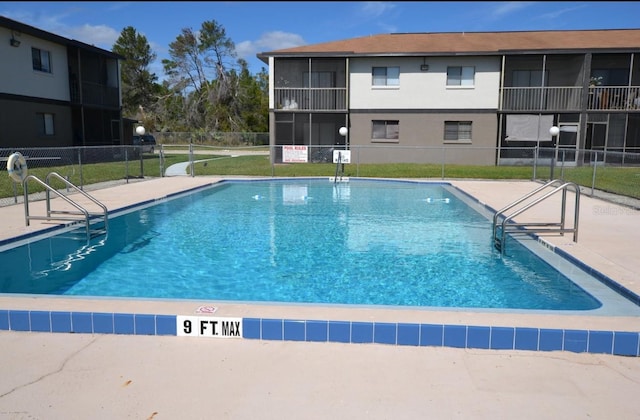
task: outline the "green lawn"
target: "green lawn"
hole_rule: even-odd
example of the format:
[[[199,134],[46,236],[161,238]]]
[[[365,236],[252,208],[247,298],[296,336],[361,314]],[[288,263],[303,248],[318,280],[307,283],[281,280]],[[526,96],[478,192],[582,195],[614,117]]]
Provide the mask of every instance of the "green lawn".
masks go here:
[[[431,164],[345,164],[343,176],[352,177],[467,179],[516,179],[529,180],[533,178],[533,168],[528,166],[479,166],[449,165]],[[334,176],[336,172],[336,165],[328,163],[282,164],[271,165],[269,156],[255,155],[232,157],[228,156],[200,155],[195,159],[207,159],[194,165],[194,175],[236,175],[292,177],[319,176]],[[82,172],[78,165],[71,165],[43,168],[30,168],[28,172],[42,179],[53,170],[63,176],[67,176],[73,184],[80,186],[112,180],[125,179],[127,175],[131,177],[160,177],[160,161],[157,156],[149,155],[142,158],[142,171],[140,161],[82,164]],[[610,166],[597,166],[596,171],[596,189],[640,199],[640,167],[625,168]],[[593,166],[555,169],[554,176],[590,188],[593,180]],[[14,185],[19,195],[23,194],[21,186],[14,184],[7,175],[0,177],[0,197],[10,197],[14,195]],[[175,163],[188,161],[188,155],[178,154],[165,154],[164,169]],[[538,167],[536,171],[536,179],[550,179],[550,169],[546,167]],[[29,192],[36,192],[42,189],[37,184],[29,182]]]

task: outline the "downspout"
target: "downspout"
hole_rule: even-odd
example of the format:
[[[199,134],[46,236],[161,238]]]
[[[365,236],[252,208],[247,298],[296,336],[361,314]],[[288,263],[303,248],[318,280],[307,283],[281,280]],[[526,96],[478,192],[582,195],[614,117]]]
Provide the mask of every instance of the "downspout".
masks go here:
[[[77,48],[78,70],[78,86],[80,105],[81,121],[81,125],[82,145],[86,147],[85,123],[84,107],[83,92],[83,85],[82,64],[81,59],[80,48]]]
[[[592,53],[586,53],[584,57],[584,67],[582,87],[582,100],[580,114],[580,132],[578,149],[584,149],[586,145],[586,140],[588,116],[589,84],[591,71]]]
[[[500,166],[501,147],[503,131],[502,126],[503,128],[504,115],[502,111],[503,109],[504,88],[505,70],[505,62],[506,58],[504,54],[502,57],[501,70],[499,91],[498,118],[498,130],[497,147],[496,166]]]

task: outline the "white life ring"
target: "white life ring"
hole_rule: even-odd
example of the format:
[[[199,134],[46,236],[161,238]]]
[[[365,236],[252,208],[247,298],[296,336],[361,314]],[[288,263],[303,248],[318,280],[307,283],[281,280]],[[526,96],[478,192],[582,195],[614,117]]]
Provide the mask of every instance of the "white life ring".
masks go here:
[[[15,182],[22,183],[27,176],[28,171],[26,161],[23,155],[18,152],[16,152],[9,156],[7,163],[7,170],[9,175]]]

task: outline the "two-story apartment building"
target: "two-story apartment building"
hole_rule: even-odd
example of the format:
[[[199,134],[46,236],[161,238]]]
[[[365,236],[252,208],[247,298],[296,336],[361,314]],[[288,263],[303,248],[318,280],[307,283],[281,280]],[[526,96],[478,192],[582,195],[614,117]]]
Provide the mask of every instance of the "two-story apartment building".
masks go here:
[[[119,61],[122,57],[111,52],[78,41],[65,38],[7,18],[0,16],[0,148],[11,147],[54,147],[122,144],[123,134],[119,72]]]
[[[536,147],[556,152],[548,159],[562,157],[564,163],[579,165],[593,155],[583,150],[640,153],[640,29],[594,30],[464,33],[406,33],[377,35],[260,53],[258,57],[269,65],[270,144],[275,147],[274,161],[282,161],[280,145],[306,145],[312,162],[315,151],[329,145],[356,150],[358,162],[443,162],[467,164],[515,164],[532,159],[531,150]],[[561,128],[558,136],[552,136],[548,130],[553,126]],[[340,135],[339,128],[348,127],[347,136]]]

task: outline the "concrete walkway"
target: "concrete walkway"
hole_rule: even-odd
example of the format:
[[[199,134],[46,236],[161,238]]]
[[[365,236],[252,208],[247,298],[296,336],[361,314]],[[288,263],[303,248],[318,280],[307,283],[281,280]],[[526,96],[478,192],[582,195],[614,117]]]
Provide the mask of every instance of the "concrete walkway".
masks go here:
[[[0,331],[2,370],[0,378],[0,419],[213,419],[420,419],[472,419],[640,418],[640,358],[585,353],[482,350],[409,346],[195,338],[191,337],[44,333]],[[545,239],[594,267],[640,294],[640,260],[636,251],[640,238],[640,211],[591,197],[583,197],[580,240],[576,244],[566,237],[550,237]],[[448,311],[358,310],[317,307],[234,305],[221,303],[220,315],[291,317],[333,319],[349,319],[465,323],[475,322],[486,325],[529,325],[568,328],[640,330],[640,317],[529,315]],[[119,300],[80,300],[10,296],[0,296],[0,308],[126,310],[144,312],[155,306],[155,313],[182,313],[196,303]],[[171,177],[121,185],[91,192],[111,210],[218,181],[212,177]],[[451,181],[455,186],[497,209],[539,185],[531,182]],[[51,223],[35,222],[25,227],[22,205],[0,207],[0,241],[50,227]]]

